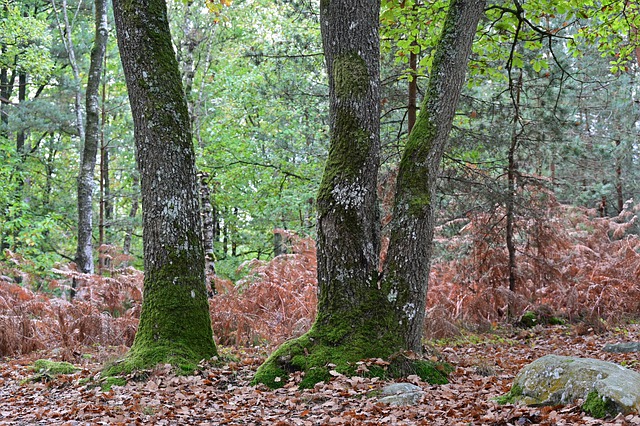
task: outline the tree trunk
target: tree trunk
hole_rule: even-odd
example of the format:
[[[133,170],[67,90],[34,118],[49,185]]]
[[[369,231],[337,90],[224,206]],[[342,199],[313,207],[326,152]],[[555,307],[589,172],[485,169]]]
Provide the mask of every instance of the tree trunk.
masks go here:
[[[99,231],[99,246],[108,243],[107,239],[106,232],[110,225],[113,215],[113,203],[111,202],[110,179],[110,157],[108,144],[105,140],[105,129],[107,118],[107,114],[106,103],[107,99],[106,90],[106,73],[107,57],[105,51],[103,70],[101,99],[102,97],[100,128],[100,208]],[[100,256],[100,271],[104,266],[104,257]]]
[[[26,141],[26,133],[25,129],[21,127],[18,131],[16,135],[16,151],[23,160],[26,155],[25,143]],[[25,72],[20,72],[18,76],[18,103],[23,104],[26,100],[26,96],[27,76]]]
[[[413,52],[410,52],[409,60],[409,64],[411,79],[408,86],[408,118],[407,133],[410,134],[415,124],[417,116],[417,54]]]
[[[216,292],[215,285],[213,278],[215,274],[214,234],[215,236],[213,210],[211,202],[211,193],[209,188],[209,184],[207,180],[209,176],[207,173],[202,172],[198,174],[200,178],[200,189],[201,211],[203,222],[203,239],[205,255],[205,274],[207,282],[207,290],[209,297],[213,296]]]
[[[431,257],[434,224],[433,199],[442,156],[452,124],[458,99],[465,79],[467,64],[478,22],[484,11],[485,0],[452,0],[436,51],[425,97],[414,127],[409,137],[400,165],[397,180],[392,223],[390,223],[390,239],[387,261],[384,266],[381,287],[392,304],[396,319],[392,323],[394,332],[402,342],[403,348],[420,353],[422,349],[422,336]]]
[[[82,92],[80,88],[81,83],[80,72],[75,55],[75,49],[72,37],[73,30],[68,17],[68,13],[67,0],[62,0],[62,13],[63,23],[60,22],[59,13],[53,1],[55,17],[69,61],[72,70],[75,86],[75,105],[76,127],[81,144],[85,139],[84,114],[82,104]]]
[[[512,134],[508,154],[507,179],[507,190],[505,207],[506,209],[506,243],[508,254],[508,275],[509,289],[512,293],[516,291],[517,274],[516,253],[516,249],[514,240],[515,226],[515,207],[517,167],[515,157],[520,138],[522,132],[520,110],[520,98],[522,90],[523,76],[521,71],[516,82],[510,81],[510,89],[514,107],[514,113]],[[508,317],[513,317],[517,314],[510,305],[508,308]]]
[[[17,72],[13,71],[10,78],[7,66],[3,66],[0,70],[0,137],[9,138],[8,126],[9,124],[9,115],[10,99],[12,94],[15,81],[16,73]],[[0,54],[4,54],[6,47],[3,45]]]
[[[86,92],[86,124],[84,144],[81,159],[81,164],[77,184],[78,220],[78,233],[76,255],[76,263],[79,270],[84,273],[94,273],[94,268],[92,246],[92,229],[94,173],[96,162],[96,158],[100,136],[100,129],[99,125],[100,117],[99,92],[108,35],[107,12],[107,0],[95,0],[95,34],[94,43],[91,53]]]
[[[378,288],[379,236],[379,218],[376,187],[380,148],[379,129],[380,125],[378,2],[374,0],[359,2],[358,7],[348,0],[330,0],[320,2],[320,21],[330,92],[330,149],[317,199],[318,223],[317,257],[318,261],[318,314],[312,329],[305,335],[280,347],[258,371],[255,380],[273,386],[279,385],[274,379],[294,369],[307,371],[301,386],[305,387],[330,377],[325,365],[332,363],[344,370],[362,358],[388,356],[397,346],[396,338],[387,332],[385,307],[388,303]]]
[[[141,179],[145,278],[143,304],[139,326],[133,345],[125,361],[107,373],[113,373],[151,366],[163,362],[170,363],[188,371],[194,370],[200,360],[209,358],[217,354],[212,332],[205,282],[205,262],[195,166],[195,159],[190,118],[177,62],[172,45],[165,0],[115,0],[113,4],[119,47],[133,115],[138,167]]]
[[[138,175],[134,173],[132,180],[132,188],[133,194],[131,198],[131,205],[128,217],[128,221],[127,225],[124,239],[123,244],[123,253],[127,255],[131,253],[131,248],[132,236],[134,228],[135,220],[139,206],[139,180]]]
[[[615,157],[616,167],[615,171],[616,175],[616,183],[617,209],[618,213],[621,213],[624,208],[623,182],[622,173],[622,161],[623,155],[621,145],[621,140],[617,138],[616,143],[616,148]]]

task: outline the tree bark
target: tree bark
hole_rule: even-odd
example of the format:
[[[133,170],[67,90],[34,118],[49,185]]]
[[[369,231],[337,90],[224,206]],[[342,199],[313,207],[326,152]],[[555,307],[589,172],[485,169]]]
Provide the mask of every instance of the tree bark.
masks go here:
[[[26,139],[26,131],[23,127],[19,129],[16,135],[16,151],[20,157],[24,160],[26,153],[25,145]],[[23,105],[26,99],[27,76],[25,72],[19,72],[18,79],[18,103]]]
[[[127,255],[130,254],[131,250],[132,237],[134,228],[135,220],[138,211],[139,205],[139,179],[137,174],[134,174],[132,178],[132,188],[131,205],[128,217],[128,221],[124,238],[123,243],[123,253]]]
[[[213,280],[215,273],[215,261],[214,244],[215,236],[213,210],[211,199],[211,194],[208,179],[209,175],[203,171],[198,174],[200,181],[201,214],[203,222],[203,240],[205,255],[205,273],[207,284],[207,291],[210,298],[216,293],[215,284]]]
[[[621,213],[624,208],[623,184],[622,169],[622,159],[623,155],[621,145],[621,140],[617,138],[616,142],[615,163],[616,185],[615,183],[616,190],[617,202],[617,210],[618,214]]]
[[[84,144],[81,159],[81,164],[77,184],[78,220],[78,233],[76,255],[76,263],[79,270],[84,273],[93,273],[94,269],[92,240],[93,230],[92,222],[93,208],[94,175],[98,146],[100,139],[100,115],[99,92],[108,35],[107,12],[107,0],[95,0],[95,32],[93,48],[91,52],[86,91],[86,124]]]
[[[138,167],[141,179],[145,276],[143,305],[138,330],[132,347],[125,361],[107,373],[127,371],[164,362],[179,366],[186,371],[195,369],[200,360],[209,358],[217,353],[213,338],[205,280],[205,259],[202,241],[202,226],[200,216],[191,123],[178,65],[172,45],[165,0],[115,0],[113,4],[119,47],[133,115]]]
[[[434,222],[433,200],[441,160],[452,124],[459,96],[465,79],[467,64],[478,22],[484,12],[485,0],[452,0],[436,50],[429,80],[422,106],[402,157],[398,174],[392,221],[390,225],[390,240],[386,263],[383,269],[382,288],[393,305],[395,319],[392,323],[399,338],[403,340],[402,347],[418,353],[422,352],[422,336],[431,257]]]
[[[410,52],[409,60],[409,64],[411,79],[408,85],[408,112],[407,133],[410,134],[415,124],[417,116],[417,88],[418,90],[417,81],[417,54],[413,52]]]
[[[509,289],[512,293],[516,291],[517,274],[516,251],[514,238],[515,228],[515,208],[516,186],[517,171],[516,156],[516,151],[519,144],[522,131],[520,108],[520,99],[522,91],[523,75],[521,71],[516,82],[510,81],[510,89],[514,107],[513,127],[508,154],[507,179],[507,190],[505,206],[506,210],[506,243],[508,254],[508,265],[509,269],[508,274]],[[512,306],[509,306],[507,313],[510,318],[516,316]]]
[[[380,238],[376,185],[379,162],[380,137],[379,48],[379,0],[366,0],[355,3],[350,0],[325,0],[320,2],[320,21],[329,85],[330,113],[330,149],[317,199],[318,314],[312,329],[302,337],[284,345],[276,351],[257,373],[256,380],[275,386],[273,380],[280,372],[295,369],[307,370],[302,386],[312,386],[316,381],[327,379],[326,363],[334,363],[345,369],[347,363],[370,357],[385,357],[395,348],[394,338],[387,333],[383,315],[385,303],[377,284]],[[308,356],[296,356],[299,351]]]
[[[8,68],[3,66],[0,70],[0,135],[8,139],[9,137],[8,127],[9,123],[9,115],[10,99],[13,91],[15,80],[17,74],[15,70],[14,70],[9,77],[9,72]],[[0,53],[5,54],[6,47],[3,45]]]

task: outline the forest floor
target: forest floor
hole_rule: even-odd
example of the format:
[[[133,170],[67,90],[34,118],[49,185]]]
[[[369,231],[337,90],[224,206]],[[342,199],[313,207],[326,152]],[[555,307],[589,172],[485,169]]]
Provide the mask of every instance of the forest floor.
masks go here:
[[[74,374],[56,376],[47,381],[36,382],[27,380],[35,374],[30,368],[34,360],[40,358],[60,359],[60,351],[39,352],[23,357],[2,359],[0,363],[0,425],[85,425],[92,424],[127,425],[149,424],[162,425],[490,425],[640,425],[640,415],[619,416],[613,419],[597,420],[583,414],[578,405],[551,407],[528,407],[498,404],[493,399],[509,391],[513,379],[521,367],[546,354],[581,356],[613,361],[640,372],[639,353],[613,354],[601,351],[605,344],[640,340],[640,325],[633,325],[597,330],[580,325],[501,330],[485,334],[469,334],[459,338],[435,343],[433,348],[455,367],[450,384],[433,386],[411,376],[409,380],[423,388],[426,393],[418,405],[409,407],[391,407],[378,402],[379,390],[389,382],[383,380],[341,376],[307,391],[298,389],[295,377],[282,388],[274,391],[248,385],[255,371],[265,357],[265,349],[219,348],[222,353],[233,356],[236,360],[216,367],[206,365],[194,376],[174,376],[167,365],[152,371],[145,381],[132,381],[104,392],[96,382],[102,363],[116,357],[124,348],[94,348],[72,355],[73,364],[82,369]]]

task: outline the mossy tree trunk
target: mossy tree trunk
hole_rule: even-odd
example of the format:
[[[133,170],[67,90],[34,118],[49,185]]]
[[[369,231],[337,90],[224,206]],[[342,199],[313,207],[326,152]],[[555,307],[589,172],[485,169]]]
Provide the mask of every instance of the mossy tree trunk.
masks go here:
[[[378,20],[379,6],[378,1],[322,0],[320,4],[323,41],[330,87],[330,149],[318,197],[318,278],[319,294],[317,319],[308,333],[281,346],[259,369],[253,381],[276,387],[283,384],[288,373],[294,370],[306,371],[301,386],[305,387],[330,377],[330,368],[346,374],[355,372],[355,361],[374,357],[397,359],[400,374],[408,373],[406,366],[424,377],[430,372],[421,370],[421,362],[403,362],[406,358],[396,355],[408,350],[420,352],[433,228],[432,196],[445,142],[451,127],[457,101],[464,79],[467,61],[478,21],[483,12],[484,0],[453,0],[436,55],[426,98],[410,137],[400,168],[388,261],[379,277],[379,255],[380,245],[378,205],[376,186],[379,158],[379,53]]]
[[[278,386],[277,378],[292,370],[306,370],[305,386],[328,377],[327,364],[336,364],[338,371],[363,358],[388,356],[399,344],[384,323],[387,302],[378,287],[378,275],[380,239],[376,184],[379,162],[380,139],[379,48],[379,0],[366,0],[354,3],[350,0],[321,0],[320,5],[321,31],[330,91],[330,149],[317,199],[318,221],[318,236],[317,245],[319,298],[317,319],[311,330],[304,336],[281,347],[257,372],[256,381]]]
[[[402,325],[399,331],[407,349],[420,353],[431,257],[434,222],[433,200],[438,173],[444,150],[452,124],[459,96],[464,83],[468,60],[479,20],[484,12],[485,0],[452,0],[435,54],[428,85],[420,111],[402,157],[397,178],[393,217],[390,227],[390,237],[389,250],[381,279],[382,287],[388,289],[390,295],[394,295],[393,302],[396,322]]]
[[[144,298],[140,322],[134,343],[125,361],[116,369],[126,371],[163,362],[174,364],[187,371],[192,370],[200,359],[207,359],[216,354],[216,348],[213,340],[204,275],[205,261],[202,238],[191,124],[178,65],[171,42],[165,0],[114,0],[114,11],[118,42],[133,115],[138,167],[141,178],[145,274],[144,285]]]

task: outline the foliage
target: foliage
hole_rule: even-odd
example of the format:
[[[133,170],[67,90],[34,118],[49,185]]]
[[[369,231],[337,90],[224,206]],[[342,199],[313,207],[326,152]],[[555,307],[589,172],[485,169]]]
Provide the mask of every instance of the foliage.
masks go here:
[[[184,10],[184,5],[176,4],[173,16],[175,45],[182,47],[178,55],[186,65],[191,56],[197,63],[190,98],[195,118],[194,126],[199,170],[208,173],[214,211],[216,269],[223,277],[238,280],[242,274],[236,272],[242,262],[253,259],[267,259],[274,253],[273,230],[277,228],[289,229],[304,234],[312,234],[314,227],[314,200],[326,151],[326,88],[322,63],[318,22],[310,4],[287,2],[238,1],[218,11],[214,21],[210,17]],[[193,27],[192,34],[186,30]]]
[[[456,226],[462,230],[453,235],[446,229],[453,224],[440,225],[435,242],[437,247],[450,253],[434,263],[430,279],[431,286],[427,298],[426,335],[433,338],[456,336],[462,327],[478,330],[485,330],[506,320],[506,305],[513,302],[521,314],[532,310],[542,322],[562,318],[574,322],[584,321],[592,331],[602,326],[601,317],[611,324],[637,318],[640,291],[636,278],[640,265],[640,241],[635,233],[635,213],[640,207],[629,203],[622,215],[612,218],[599,218],[590,210],[551,203],[545,215],[533,220],[521,217],[517,222],[519,233],[518,251],[520,259],[516,292],[511,294],[506,287],[506,251],[501,241],[502,229],[491,225],[489,214],[477,213]],[[64,276],[63,280],[48,280],[45,287],[53,295],[66,296],[74,279],[78,285],[73,303],[58,297],[50,297],[11,282],[11,276],[19,276],[26,283],[33,281],[32,274],[23,272],[18,264],[13,270],[5,270],[0,283],[0,352],[3,356],[27,353],[47,347],[59,347],[68,355],[83,345],[130,345],[134,336],[140,307],[142,274],[130,267],[111,270],[111,277],[81,274],[68,267],[60,267],[56,271]],[[211,300],[210,311],[216,338],[221,345],[247,346],[264,345],[272,347],[306,332],[314,321],[316,302],[316,261],[313,240],[286,233],[292,245],[292,253],[279,256],[268,262],[253,261],[246,264],[247,276],[236,284],[220,278],[215,281],[220,293]]]
[[[215,282],[219,293],[211,301],[211,313],[214,332],[220,345],[237,345],[246,346],[267,344],[271,346],[276,346],[290,338],[299,336],[308,330],[314,320],[317,300],[316,291],[316,268],[315,245],[310,238],[302,238],[291,232],[277,230],[285,235],[291,245],[291,254],[283,254],[267,262],[255,261],[249,262],[242,266],[249,271],[246,277],[235,284],[227,280],[219,278]]]
[[[46,348],[60,348],[65,359],[70,359],[74,352],[83,346],[99,345],[104,347],[126,345],[132,345],[140,309],[142,276],[140,272],[130,269],[111,278],[81,274],[69,268],[64,268],[57,271],[66,275],[67,280],[51,280],[48,284],[49,290],[55,292],[61,291],[65,294],[70,290],[72,282],[76,281],[76,296],[73,303],[58,297],[49,297],[9,281],[7,276],[0,281],[0,356],[19,355]]]
[[[635,275],[640,267],[640,238],[634,233],[637,207],[629,203],[621,214],[612,218],[597,218],[596,212],[570,206],[555,204],[551,198],[545,215],[533,219],[521,217],[517,220],[518,236],[518,264],[516,292],[510,292],[505,286],[508,272],[506,250],[502,242],[502,229],[495,226],[489,214],[476,212],[463,221],[463,227],[458,235],[436,238],[436,244],[446,246],[448,251],[456,254],[459,258],[434,264],[430,278],[431,286],[428,298],[428,334],[432,336],[445,335],[456,331],[455,323],[466,323],[485,327],[505,319],[507,305],[516,306],[516,312],[522,313],[533,308],[546,307],[548,317],[559,316],[572,320],[602,318],[614,322],[637,316],[640,291]]]
[[[320,383],[311,389],[300,389],[297,385],[303,376],[296,374],[280,389],[271,391],[262,386],[250,386],[256,370],[264,358],[264,350],[249,348],[224,348],[236,358],[222,363],[202,364],[197,375],[180,377],[163,365],[141,377],[132,377],[126,382],[114,383],[110,390],[100,388],[99,370],[104,359],[115,354],[96,348],[91,349],[72,363],[83,370],[71,375],[58,376],[46,384],[23,384],[23,380],[32,374],[29,368],[33,361],[30,357],[6,358],[0,364],[0,377],[2,388],[10,397],[0,399],[0,422],[25,424],[78,422],[89,424],[133,422],[148,424],[189,424],[194,422],[216,424],[302,424],[370,425],[461,424],[506,426],[535,424],[540,425],[562,424],[587,426],[624,424],[631,425],[640,423],[640,414],[629,414],[608,420],[598,420],[581,411],[578,401],[567,406],[535,407],[496,404],[495,398],[505,393],[521,367],[541,355],[553,353],[593,358],[602,358],[620,364],[635,364],[634,370],[638,372],[637,353],[611,354],[602,351],[602,347],[609,341],[640,340],[640,326],[631,324],[625,333],[617,332],[604,335],[578,335],[569,327],[550,327],[512,333],[502,330],[511,338],[508,345],[497,341],[481,343],[469,342],[443,347],[443,355],[457,367],[450,375],[451,383],[445,386],[433,386],[415,376],[408,377],[407,381],[425,391],[414,406],[394,406],[381,403],[382,391],[391,382],[377,378],[337,375],[329,383]],[[476,370],[484,363],[491,363],[494,373],[485,376]],[[58,360],[54,350],[36,355]]]
[[[48,80],[54,66],[50,51],[52,40],[52,34],[47,22],[42,16],[31,16],[19,2],[5,0],[0,3],[2,7],[0,23],[0,45],[2,49],[0,53],[0,68],[10,68],[16,71],[29,74],[37,84],[43,84]]]

